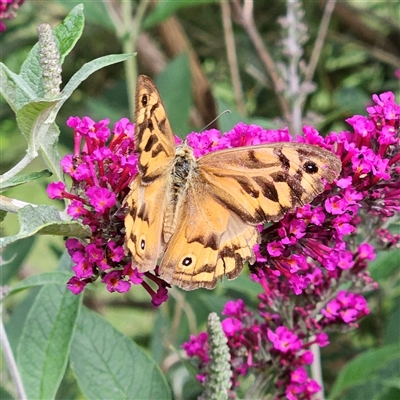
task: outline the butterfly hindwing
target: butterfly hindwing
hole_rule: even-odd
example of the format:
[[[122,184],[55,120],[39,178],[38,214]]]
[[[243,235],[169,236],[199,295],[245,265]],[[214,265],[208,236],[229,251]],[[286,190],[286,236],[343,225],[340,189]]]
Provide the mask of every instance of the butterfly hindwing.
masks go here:
[[[163,252],[165,245],[162,232],[168,192],[168,179],[157,179],[150,185],[142,186],[139,175],[133,183],[130,193],[127,198],[128,212],[125,218],[126,238],[125,246],[131,254],[133,266],[138,268],[139,272],[145,272],[155,268],[159,255]]]
[[[248,259],[252,264],[255,260],[253,248],[258,241],[258,232],[256,228],[247,224],[236,214],[214,199],[203,182],[195,181],[191,183],[181,211],[179,223],[169,242],[160,266],[159,273],[163,279],[186,290],[190,290],[202,287],[210,289],[214,288],[218,279],[226,275],[228,279],[235,279],[243,267],[243,263]]]

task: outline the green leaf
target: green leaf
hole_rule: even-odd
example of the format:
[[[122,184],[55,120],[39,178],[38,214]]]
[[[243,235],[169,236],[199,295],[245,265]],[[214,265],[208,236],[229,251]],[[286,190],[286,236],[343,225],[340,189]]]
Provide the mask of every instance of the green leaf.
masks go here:
[[[82,308],[71,348],[71,359],[70,364],[82,391],[88,399],[155,399],[159,400],[171,398],[169,387],[157,364],[137,345],[131,340],[117,331],[104,319],[92,312]]]
[[[379,282],[385,279],[392,279],[393,275],[397,270],[399,265],[400,249],[395,249],[387,251],[382,251],[378,252],[376,259],[371,262],[369,266],[369,270],[373,279],[374,280]]]
[[[69,350],[79,312],[82,296],[75,296],[63,285],[46,285],[39,292],[28,314],[17,349],[17,363],[28,399],[53,399],[67,367]]]
[[[131,57],[135,55],[135,53],[130,53],[128,54],[114,54],[101,57],[91,61],[83,65],[80,70],[75,73],[70,80],[65,86],[62,92],[64,99],[67,99],[72,93],[79,85],[83,81],[89,76],[96,71],[107,66],[120,62],[124,61]],[[62,106],[60,104],[59,108]]]
[[[45,137],[40,141],[40,145],[39,150],[41,154],[43,159],[50,170],[54,172],[57,180],[63,180],[63,172],[61,166],[60,160],[60,156],[58,150],[58,140],[60,132],[58,127],[55,123],[51,123],[48,127]]]
[[[192,104],[192,90],[190,70],[188,57],[186,53],[183,53],[170,62],[167,66],[157,77],[156,84],[165,105],[170,123],[175,134],[183,138],[189,133],[188,121],[190,108]]]
[[[397,376],[397,378],[384,379],[382,382],[383,385],[393,388],[400,389],[400,381]]]
[[[37,180],[42,178],[51,176],[53,174],[48,170],[42,170],[44,171],[30,173],[28,174],[23,174],[13,177],[6,181],[1,184],[0,191],[3,191],[8,189],[14,187]]]
[[[48,272],[30,276],[12,287],[8,295],[10,295],[22,290],[36,286],[40,286],[48,284],[53,284],[66,285],[66,283],[71,277],[71,273],[66,271],[59,271],[55,272]]]
[[[387,344],[398,343],[399,341],[400,312],[400,298],[397,294],[393,293],[394,299],[390,302],[392,311],[389,316],[385,318],[386,320],[386,326],[384,332],[384,343]],[[392,287],[399,287],[399,279],[397,271],[396,274],[392,275],[392,279],[389,284],[394,286]],[[386,295],[385,301],[389,301],[390,297]],[[397,270],[398,266],[399,259],[397,259]],[[393,281],[395,277],[396,281]],[[385,289],[380,289],[383,291]]]
[[[231,104],[219,97],[216,98],[217,109],[218,115],[224,112],[226,112],[218,118],[218,124],[221,132],[224,133],[230,131],[237,123],[242,122],[248,124],[255,124],[261,126],[265,129],[278,129],[279,125],[275,122],[271,120],[265,118],[257,117],[245,117],[238,112]]]
[[[0,386],[0,399],[3,400],[14,400],[14,397],[4,388]]]
[[[148,29],[154,25],[161,22],[165,20],[181,8],[192,6],[197,6],[201,4],[213,3],[217,0],[187,0],[185,1],[161,1],[157,2],[152,13],[147,18],[144,23],[144,28]]]
[[[13,243],[7,246],[2,253],[1,279],[1,285],[3,286],[9,282],[13,277],[17,275],[22,266],[24,261],[28,255],[35,241],[35,237],[32,236],[28,238],[23,239],[18,242]]]
[[[108,12],[103,2],[93,1],[86,1],[84,5],[85,9],[85,18],[89,23],[94,24],[100,25],[103,29],[114,30],[115,28]],[[58,0],[67,10],[70,9],[76,5],[80,4],[83,0]]]
[[[388,363],[395,359],[399,358],[399,344],[385,346],[381,348],[367,351],[363,353],[351,361],[343,368],[342,368],[336,381],[332,388],[329,399],[333,399],[340,398],[344,391],[373,379],[377,374],[381,368],[385,367]]]
[[[35,98],[35,93],[25,81],[25,80],[15,73],[10,70],[2,63],[0,63],[0,92],[3,96],[9,105],[13,110],[15,112],[25,104]]]
[[[48,118],[51,112],[57,104],[58,100],[50,100],[52,101],[42,100],[34,101],[27,103],[18,110],[16,114],[18,127],[25,138],[30,145],[32,150],[35,151],[38,149],[41,140],[46,137],[46,133],[49,127]]]
[[[6,326],[6,331],[12,348],[15,355],[17,354],[17,348],[19,344],[20,340],[25,324],[25,322],[38,294],[40,291],[41,287],[35,287],[28,292],[27,296],[23,297],[22,301],[16,304],[11,313],[10,318],[7,322]]]
[[[9,244],[21,239],[26,238],[35,234],[47,234],[63,236],[84,237],[90,236],[91,232],[89,228],[74,220],[68,221],[62,221],[58,210],[52,206],[41,205],[37,207],[28,205],[19,210],[20,230],[17,235],[0,238],[0,248],[4,247]]]
[[[85,22],[85,19],[83,11],[84,7],[83,4],[79,4],[74,7],[61,24],[56,27],[53,31],[54,36],[58,42],[58,47],[60,54],[60,59],[61,65],[65,58],[70,52],[74,47],[77,41],[78,41],[82,34]]]
[[[66,99],[61,100],[54,99],[50,101],[45,100],[29,102],[17,110],[16,116],[18,126],[28,143],[27,153],[31,155],[32,159],[37,157],[39,149],[47,165],[56,175],[58,179],[62,179],[62,173],[60,163],[60,158],[57,149],[59,130],[57,126],[54,122],[55,117],[60,107]]]

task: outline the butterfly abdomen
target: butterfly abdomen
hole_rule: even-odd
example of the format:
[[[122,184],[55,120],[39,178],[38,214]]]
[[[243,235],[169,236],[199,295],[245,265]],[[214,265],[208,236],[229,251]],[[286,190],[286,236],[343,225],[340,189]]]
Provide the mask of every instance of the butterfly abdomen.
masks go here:
[[[192,179],[193,173],[196,173],[197,164],[192,150],[188,145],[184,144],[177,148],[171,171],[170,189],[167,209],[165,214],[163,234],[164,234],[164,239],[167,243],[174,231],[175,231],[179,213],[182,208],[182,204],[185,198],[189,183]]]

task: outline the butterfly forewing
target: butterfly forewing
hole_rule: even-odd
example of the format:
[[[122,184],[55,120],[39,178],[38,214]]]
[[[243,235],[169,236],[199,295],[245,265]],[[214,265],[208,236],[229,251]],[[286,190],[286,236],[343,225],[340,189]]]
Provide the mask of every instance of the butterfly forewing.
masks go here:
[[[249,147],[231,149],[209,153],[198,160],[201,175],[210,186],[210,190],[213,196],[239,215],[246,223],[257,224],[269,221],[276,221],[282,218],[285,213],[299,206],[308,203],[324,190],[325,181],[332,182],[338,175],[341,169],[341,161],[330,152],[319,147],[300,143],[289,143],[281,142]]]
[[[125,219],[126,239],[125,246],[132,256],[132,263],[141,272],[145,272],[154,268],[160,254],[164,251],[165,245],[163,237],[163,230],[164,218],[170,186],[170,177],[175,151],[174,137],[167,119],[164,106],[154,83],[147,77],[142,75],[138,78],[135,102],[135,151],[139,154],[138,165],[139,173],[131,186],[131,190],[127,198],[128,212]]]
[[[164,105],[154,84],[148,77],[142,75],[138,78],[135,102],[135,151],[139,153],[138,167],[143,182],[147,184],[160,176],[172,164],[175,153],[175,147],[174,136],[167,118]]]

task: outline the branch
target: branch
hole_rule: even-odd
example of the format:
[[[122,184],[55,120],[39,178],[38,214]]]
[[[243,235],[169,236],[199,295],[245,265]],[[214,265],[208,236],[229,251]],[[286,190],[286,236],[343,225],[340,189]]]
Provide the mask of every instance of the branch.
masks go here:
[[[331,16],[336,4],[336,0],[328,0],[325,6],[324,12],[318,32],[317,36],[308,67],[305,76],[305,83],[311,82],[313,78],[315,71],[317,65],[322,52],[322,48],[325,41],[326,36]]]
[[[244,97],[242,89],[237,58],[236,53],[236,49],[232,27],[230,8],[229,4],[224,0],[220,0],[224,33],[225,41],[225,45],[227,53],[228,63],[230,70],[231,78],[236,100],[236,105],[240,113],[245,116],[247,115],[245,104]]]
[[[252,11],[253,7],[253,0],[245,0],[243,9],[242,10],[239,0],[231,0],[234,9],[238,18],[238,22],[243,26],[253,44],[258,55],[271,79],[274,90],[279,102],[283,115],[283,116],[287,123],[291,122],[290,105],[283,95],[285,84],[278,74],[278,70],[270,54],[265,46],[259,33],[257,30],[255,25]]]

